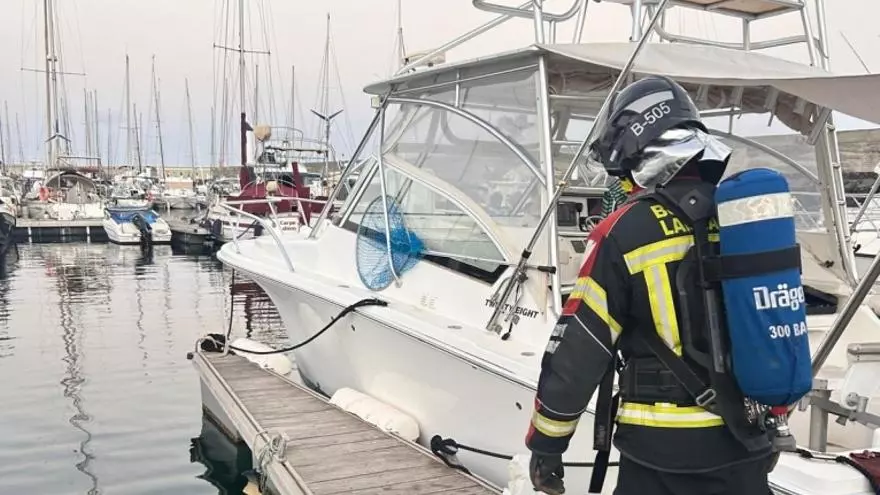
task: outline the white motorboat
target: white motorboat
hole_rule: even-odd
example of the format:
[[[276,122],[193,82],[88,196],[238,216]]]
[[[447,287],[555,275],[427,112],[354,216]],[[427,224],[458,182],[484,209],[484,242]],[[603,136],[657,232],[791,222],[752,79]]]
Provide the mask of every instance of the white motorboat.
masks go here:
[[[5,255],[11,245],[15,242],[14,235],[14,231],[21,213],[22,192],[17,183],[11,178],[4,176],[0,176],[0,256]]]
[[[117,244],[140,244],[144,241],[149,241],[150,244],[170,244],[172,234],[169,226],[157,213],[148,207],[138,206],[108,206],[105,210],[105,215],[103,221],[103,227],[110,241]]]
[[[633,51],[633,43],[557,44],[543,37],[544,23],[536,22],[537,44],[521,49],[469,61],[421,68],[416,61],[394,78],[365,89],[381,104],[351,163],[355,163],[366,142],[378,135],[380,154],[361,168],[358,180],[340,211],[331,212],[333,201],[347,183],[344,175],[321,216],[310,229],[224,245],[217,258],[260,285],[275,303],[293,342],[304,341],[345,308],[364,299],[378,297],[389,304],[351,312],[336,328],[293,353],[305,382],[328,395],[344,387],[357,389],[414,417],[420,425],[422,444],[437,435],[493,452],[522,454],[544,348],[586,251],[583,231],[590,229],[593,204],[602,191],[605,177],[578,166],[558,205],[549,203],[555,188],[575,162],[602,102]],[[874,299],[863,299],[870,279],[853,289],[858,279],[848,231],[836,136],[829,120],[832,110],[880,124],[880,106],[875,96],[879,75],[839,76],[818,68],[771,57],[745,49],[725,48],[689,39],[693,43],[647,43],[635,61],[631,73],[672,76],[691,93],[717,134],[736,150],[727,173],[756,166],[777,168],[788,177],[796,203],[804,282],[808,289],[808,323],[812,346],[825,358],[816,389],[805,401],[812,413],[795,412],[791,419],[793,432],[813,450],[879,448],[872,431],[880,424],[876,385],[875,345],[848,346],[878,340],[880,325]],[[866,478],[848,466],[783,454],[771,478],[776,494],[871,494]],[[800,161],[730,131],[726,117],[721,123],[710,116],[769,115],[796,133],[808,159]],[[716,12],[743,17],[746,28],[767,13],[800,15],[811,30],[811,19],[800,1],[744,0]],[[469,470],[503,487],[508,481],[507,462],[462,450],[457,456]],[[592,418],[584,416],[564,460],[592,460]],[[566,469],[567,486],[587,487],[590,469]],[[540,11],[507,9],[502,14],[547,20]],[[577,34],[586,14],[575,5],[567,18],[578,18]],[[828,413],[850,420],[848,425],[828,424]],[[707,2],[680,0],[675,4],[700,8]],[[808,51],[816,65],[824,61],[810,43]],[[614,487],[613,472],[602,493],[610,494]],[[395,119],[386,125],[385,114],[396,106]],[[551,220],[539,231],[545,209]],[[524,250],[532,251],[527,265],[520,257]],[[674,36],[657,26],[659,36]]]
[[[8,250],[15,242],[14,232],[18,221],[20,206],[20,196],[16,196],[16,189],[10,187],[15,185],[14,181],[5,177],[0,177],[0,257],[4,256]]]

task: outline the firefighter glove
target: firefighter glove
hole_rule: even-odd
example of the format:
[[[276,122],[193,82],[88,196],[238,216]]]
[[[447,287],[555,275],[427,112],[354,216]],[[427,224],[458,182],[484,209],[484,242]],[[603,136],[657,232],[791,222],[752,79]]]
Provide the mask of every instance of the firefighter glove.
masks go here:
[[[535,490],[541,492],[552,495],[562,495],[565,491],[563,480],[564,474],[564,469],[561,455],[546,455],[533,453],[531,457],[529,469],[532,483]]]

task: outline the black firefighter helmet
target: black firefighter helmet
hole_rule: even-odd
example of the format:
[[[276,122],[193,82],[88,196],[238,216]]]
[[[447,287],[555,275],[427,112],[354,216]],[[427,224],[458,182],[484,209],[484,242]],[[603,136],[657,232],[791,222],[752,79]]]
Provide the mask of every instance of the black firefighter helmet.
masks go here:
[[[599,162],[609,175],[630,179],[642,188],[665,184],[688,163],[697,158],[700,174],[705,180],[716,183],[721,179],[731,150],[711,136],[702,121],[698,109],[684,88],[669,78],[658,76],[649,76],[631,84],[614,96],[606,119],[596,125],[602,125],[597,139],[591,146],[590,158]]]

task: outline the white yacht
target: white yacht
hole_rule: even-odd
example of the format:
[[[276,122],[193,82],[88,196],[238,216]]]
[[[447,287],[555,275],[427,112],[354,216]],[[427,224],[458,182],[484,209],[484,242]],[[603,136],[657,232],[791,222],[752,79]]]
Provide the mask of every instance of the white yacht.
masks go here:
[[[536,43],[510,52],[424,68],[420,61],[437,59],[433,52],[413,62],[392,79],[366,87],[378,111],[360,145],[344,175],[327,205],[343,190],[348,198],[337,212],[328,206],[311,228],[224,245],[217,258],[264,288],[276,305],[293,342],[304,341],[346,307],[366,298],[381,298],[388,306],[357,309],[326,334],[294,352],[300,374],[309,385],[329,396],[343,387],[359,390],[417,419],[426,446],[434,434],[496,453],[524,453],[524,435],[529,424],[542,353],[585,254],[584,237],[593,224],[592,211],[604,188],[605,176],[575,165],[600,107],[634,51],[635,43],[579,43],[588,2],[577,2],[568,13],[552,15],[535,6],[520,10],[473,0],[476,6],[502,14],[498,19],[441,48],[445,51],[510,18],[535,19]],[[815,45],[811,14],[800,0],[739,0],[712,11],[743,20],[744,41],[737,46],[683,37],[655,24],[652,36],[689,43],[648,42],[633,60],[632,76],[655,74],[673,77],[690,92],[716,134],[735,150],[727,173],[750,167],[774,167],[787,176],[795,199],[811,340],[821,367],[815,390],[801,403],[812,412],[795,411],[790,421],[797,438],[814,451],[880,448],[875,362],[880,331],[875,301],[865,296],[869,280],[858,281],[848,228],[832,111],[880,124],[879,75],[838,76],[823,69],[827,54],[822,0],[818,0],[820,30]],[[856,495],[873,493],[863,475],[848,466],[784,454],[771,477],[776,494]],[[791,43],[791,39],[756,42],[749,38],[749,27],[770,15],[800,16],[808,30],[800,35],[813,66],[764,55],[757,48]],[[731,130],[740,115],[771,117],[798,135],[808,159],[798,161]],[[462,450],[457,456],[468,469],[500,486],[508,484],[508,462]],[[592,419],[586,414],[564,460],[589,461],[594,457]],[[633,19],[656,14],[657,0],[616,0],[633,8]],[[567,487],[587,487],[590,469],[566,468]],[[575,19],[574,43],[556,41],[556,23]],[[356,161],[369,139],[378,139],[380,152],[372,161]],[[676,0],[675,7],[705,10],[708,0]],[[560,204],[549,204],[558,183],[568,179]],[[359,179],[349,192],[345,178],[356,171]],[[611,494],[615,486],[613,470],[602,493]],[[634,38],[641,38],[641,23],[631,25]],[[828,414],[841,418],[845,426],[828,422]],[[540,229],[545,210],[551,221]]]

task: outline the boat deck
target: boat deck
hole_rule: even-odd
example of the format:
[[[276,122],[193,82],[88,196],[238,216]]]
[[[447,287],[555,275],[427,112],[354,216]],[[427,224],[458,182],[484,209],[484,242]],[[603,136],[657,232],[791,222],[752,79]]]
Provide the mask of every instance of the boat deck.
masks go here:
[[[286,437],[283,453],[265,468],[271,484],[280,495],[299,494],[329,495],[342,493],[373,494],[496,494],[500,492],[475,478],[445,465],[424,448],[386,432],[331,404],[327,400],[301,385],[270,371],[263,369],[239,356],[200,352],[193,353],[193,360],[202,381],[203,403],[210,397],[225,418],[217,418],[218,423],[230,425],[237,431],[226,431],[229,436],[242,438],[258,460],[272,438]]]

